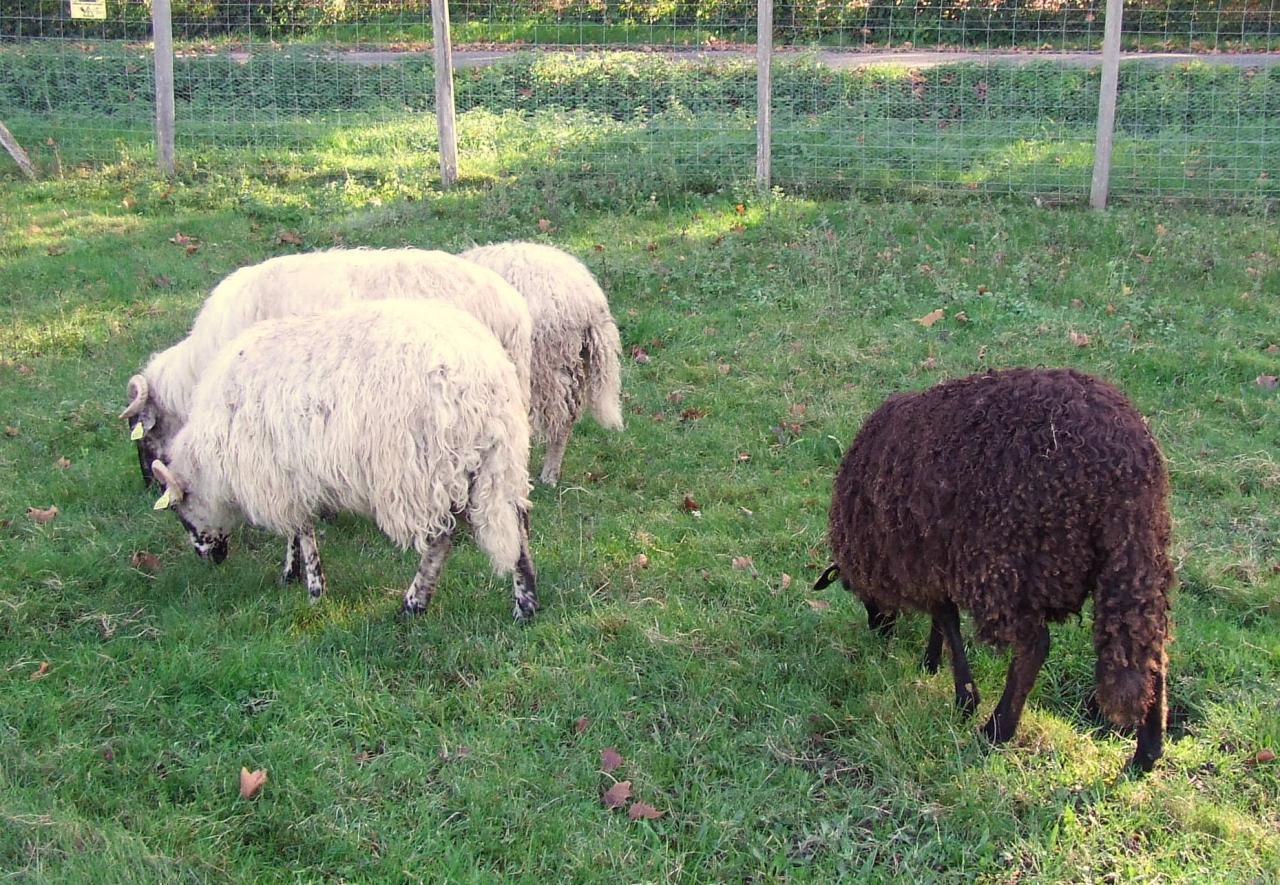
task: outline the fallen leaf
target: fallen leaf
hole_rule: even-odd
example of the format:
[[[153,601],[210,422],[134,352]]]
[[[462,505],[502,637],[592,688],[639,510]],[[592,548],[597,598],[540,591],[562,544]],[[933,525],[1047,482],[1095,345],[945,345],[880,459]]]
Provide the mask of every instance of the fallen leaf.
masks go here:
[[[806,602],[813,611],[824,611],[830,609],[830,603],[824,600],[807,599]]]
[[[1276,753],[1269,748],[1265,748],[1258,751],[1254,756],[1252,761],[1256,764],[1272,762],[1276,759]]]
[[[47,254],[50,256],[58,256],[66,253],[67,249],[66,245],[60,244],[52,244],[47,247]]]
[[[646,245],[646,251],[651,252],[656,252],[658,248],[658,243],[650,241]]]
[[[1280,344],[1273,343],[1268,346],[1265,350],[1265,352],[1274,354],[1280,352]]]
[[[670,393],[666,398],[667,402],[673,404],[678,404],[683,402],[685,395],[682,391],[677,390]]]
[[[719,363],[717,367],[720,374],[725,375],[729,374],[732,370],[732,365],[725,363]]]
[[[735,233],[743,233],[746,229],[744,225],[739,223],[731,226],[730,230]]]
[[[1278,378],[1274,375],[1261,374],[1257,378],[1255,382],[1257,385],[1265,389],[1275,389],[1278,384]]]
[[[645,553],[641,553],[634,556],[633,563],[634,567],[642,569],[647,567],[649,564],[649,558]]]
[[[18,375],[29,376],[34,373],[34,369],[28,365],[20,364],[17,368]]]
[[[540,218],[537,222],[538,228],[543,232],[549,232],[553,229],[553,225],[548,219]]]
[[[631,805],[628,811],[628,816],[630,820],[635,821],[640,819],[655,820],[661,817],[663,813],[647,803],[637,802]]]
[[[593,247],[594,251],[598,252],[602,252],[605,250],[605,246],[600,243],[596,243]]]
[[[36,680],[41,678],[46,675],[50,668],[50,665],[48,661],[43,661],[38,665],[37,669],[30,674],[30,680]]]
[[[5,435],[12,438],[18,436],[20,430],[16,427],[10,426],[5,426],[4,431]]]
[[[736,461],[739,463],[745,463],[751,461],[751,455],[746,452],[740,452],[736,457]]]
[[[242,799],[248,800],[253,798],[267,781],[268,777],[266,770],[257,770],[251,773],[247,768],[242,767],[240,774],[240,794]]]
[[[981,295],[985,295],[990,291],[988,287],[984,285],[979,285],[977,288],[977,293]]]
[[[1111,303],[1108,303],[1105,309],[1106,315],[1114,315],[1116,311],[1115,305]]]
[[[707,415],[706,411],[699,408],[691,407],[683,410],[680,415],[680,419],[683,421],[699,420]]]
[[[127,209],[132,209],[136,204],[136,200],[130,195],[126,195],[121,202],[122,206]]]
[[[685,495],[681,505],[681,509],[687,512],[700,512],[701,508],[699,504],[689,495]]]
[[[276,242],[280,244],[288,244],[300,246],[304,245],[303,239],[296,231],[290,230],[282,230],[276,234]]]
[[[988,349],[987,345],[980,345],[977,352],[977,360],[982,361],[986,359]]]
[[[623,806],[629,798],[631,794],[631,781],[619,781],[612,785],[603,795],[601,801],[605,808],[611,810],[619,808]]]
[[[642,364],[650,363],[650,355],[641,347],[637,346],[633,346],[631,353],[635,362]]]
[[[590,724],[589,717],[583,716],[575,721],[573,727],[575,733],[581,735],[587,730]]]
[[[967,315],[964,311],[960,311],[955,314],[954,318],[956,322],[963,323],[969,322],[969,319]]]
[[[1078,309],[1083,308],[1084,303],[1080,298],[1075,298],[1070,301],[1072,307]]]
[[[781,590],[787,590],[790,586],[792,582],[792,577],[787,573],[782,573],[781,578]]]
[[[738,556],[732,558],[732,568],[736,570],[741,570],[752,569],[754,572],[753,561],[750,556]]]
[[[196,238],[186,235],[178,231],[175,236],[169,239],[168,241],[177,245],[186,246],[196,244],[199,242]]]
[[[618,768],[623,762],[623,757],[619,754],[615,748],[609,747],[601,751],[601,770],[607,773],[611,772]]]
[[[740,203],[735,205],[735,210],[736,214],[741,215],[745,214],[746,209],[744,204]]]
[[[1163,237],[1167,235],[1168,231],[1167,227],[1163,223],[1158,223],[1155,228],[1156,235],[1159,237]]]
[[[921,368],[928,369],[934,369],[937,365],[937,359],[933,356],[929,356],[920,363]]]
[[[789,411],[793,417],[803,417],[807,410],[807,405],[802,403],[791,404]]]
[[[1091,339],[1089,335],[1084,333],[1078,333],[1072,329],[1068,336],[1072,344],[1078,347],[1083,348],[1089,346]]]
[[[64,470],[70,467],[72,462],[64,456],[62,456],[55,462],[55,466]]]
[[[26,512],[31,519],[38,524],[45,524],[53,520],[58,514],[58,508],[55,506],[51,506],[47,509],[42,509],[34,507],[28,507]]]
[[[942,309],[935,309],[935,310],[923,316],[916,319],[915,321],[925,327],[929,328],[944,317],[945,313]]]
[[[152,553],[145,551],[136,551],[132,555],[130,560],[132,567],[141,571],[154,574],[162,568],[162,563],[159,557]]]

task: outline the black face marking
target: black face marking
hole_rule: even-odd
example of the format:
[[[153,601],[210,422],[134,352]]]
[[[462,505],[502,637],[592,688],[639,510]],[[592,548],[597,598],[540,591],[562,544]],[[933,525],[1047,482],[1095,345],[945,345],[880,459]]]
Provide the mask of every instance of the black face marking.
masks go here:
[[[174,509],[174,514],[187,531],[192,544],[200,558],[209,558],[216,564],[220,564],[226,559],[229,549],[227,536],[202,531],[198,529],[178,511]]]

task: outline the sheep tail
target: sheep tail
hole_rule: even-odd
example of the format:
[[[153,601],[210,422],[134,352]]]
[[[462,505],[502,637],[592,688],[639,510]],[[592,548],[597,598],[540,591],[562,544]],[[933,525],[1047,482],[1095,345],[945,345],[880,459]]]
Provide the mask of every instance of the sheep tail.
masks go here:
[[[1163,691],[1159,691],[1167,666],[1168,611],[1173,572],[1168,558],[1169,518],[1163,496],[1109,509],[1103,518],[1098,545],[1103,557],[1094,592],[1094,643],[1097,658],[1095,672],[1099,706],[1108,717],[1120,726],[1138,725],[1157,696],[1163,704]]]
[[[586,372],[587,403],[597,422],[606,429],[621,430],[623,425],[620,402],[621,385],[620,374],[621,345],[617,326],[610,317],[605,317],[586,328],[583,338],[583,354]]]
[[[471,484],[467,517],[477,544],[490,560],[495,574],[506,575],[514,569],[521,551],[523,513],[529,509],[527,464],[528,458],[528,438],[526,429],[522,439],[499,438],[484,454]]]

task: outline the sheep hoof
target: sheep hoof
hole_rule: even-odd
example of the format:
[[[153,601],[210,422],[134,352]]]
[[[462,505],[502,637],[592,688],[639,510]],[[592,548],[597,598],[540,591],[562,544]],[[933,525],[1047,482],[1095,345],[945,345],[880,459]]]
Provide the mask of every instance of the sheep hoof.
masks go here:
[[[522,623],[526,623],[531,620],[539,607],[535,601],[530,601],[522,599],[518,601],[513,608],[513,615],[516,621]]]
[[[997,745],[1007,742],[1013,735],[1005,733],[994,713],[981,728],[980,732],[985,739],[993,745]]]
[[[956,694],[955,703],[957,708],[965,718],[971,717],[976,711],[979,701],[976,691],[966,694]]]
[[[410,618],[420,614],[426,611],[426,606],[415,602],[412,602],[408,599],[404,599],[400,611],[400,615],[406,618]]]
[[[1152,769],[1159,756],[1159,755],[1152,756],[1145,752],[1139,750],[1130,761],[1128,765],[1129,770],[1139,776],[1149,773]]]

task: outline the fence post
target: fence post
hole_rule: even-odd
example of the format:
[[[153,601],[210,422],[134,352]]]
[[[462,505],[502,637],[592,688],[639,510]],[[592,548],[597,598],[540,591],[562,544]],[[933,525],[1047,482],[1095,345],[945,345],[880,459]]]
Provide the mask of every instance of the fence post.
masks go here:
[[[157,160],[160,170],[166,175],[173,175],[175,170],[175,153],[174,148],[175,120],[171,8],[170,0],[152,0],[152,20],[154,53]]]
[[[11,134],[3,122],[0,122],[0,143],[13,159],[23,173],[31,180],[36,180],[36,171],[27,154],[18,142]]]
[[[1090,195],[1090,206],[1094,209],[1105,209],[1108,201],[1118,81],[1118,74],[1123,13],[1123,0],[1107,0],[1106,7],[1101,81],[1095,145],[1095,152]]]
[[[447,0],[431,0],[435,86],[435,106],[438,126],[441,176],[442,187],[449,188],[457,179],[457,154],[451,42]]]
[[[773,0],[758,0],[757,45],[757,150],[756,177],[757,185],[763,190],[767,190],[771,183],[771,64],[773,49]]]

